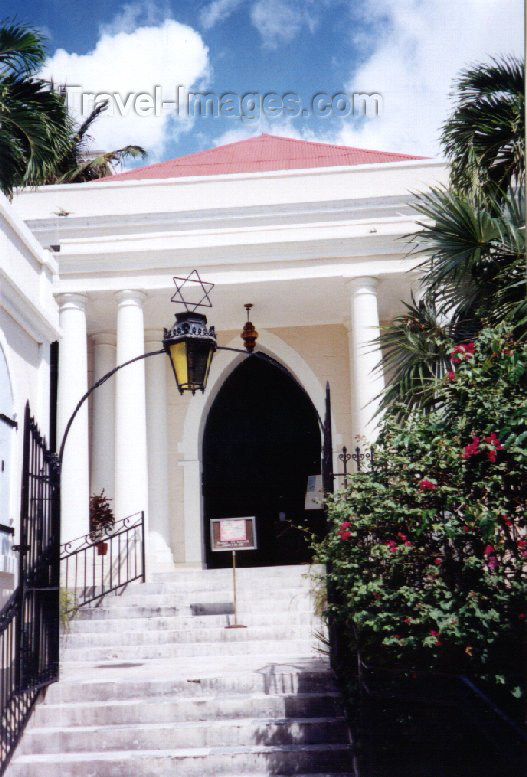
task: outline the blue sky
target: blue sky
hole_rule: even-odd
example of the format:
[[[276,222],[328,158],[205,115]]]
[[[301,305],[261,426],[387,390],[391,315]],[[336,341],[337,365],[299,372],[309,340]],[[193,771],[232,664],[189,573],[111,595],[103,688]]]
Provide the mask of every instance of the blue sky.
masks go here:
[[[341,0],[143,0],[121,4],[104,0],[26,0],[23,12],[16,0],[3,0],[4,15],[36,25],[47,34],[49,58],[42,74],[90,92],[126,95],[153,94],[156,85],[165,99],[172,99],[176,85],[220,95],[228,91],[240,96],[246,93],[295,93],[308,109],[314,93],[373,93],[381,95],[381,116],[297,116],[285,111],[278,115],[242,120],[234,116],[177,118],[172,105],[156,115],[120,114],[116,107],[93,127],[95,148],[114,148],[134,141],[147,147],[150,164],[262,132],[385,150],[437,156],[439,126],[448,113],[448,94],[453,77],[463,65],[507,52],[522,53],[523,0]],[[80,103],[72,103],[72,109],[80,113]]]

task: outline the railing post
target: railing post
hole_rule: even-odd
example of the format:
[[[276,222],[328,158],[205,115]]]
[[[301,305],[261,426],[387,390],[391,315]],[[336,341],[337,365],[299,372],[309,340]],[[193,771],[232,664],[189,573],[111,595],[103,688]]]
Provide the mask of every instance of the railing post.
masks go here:
[[[146,579],[146,559],[145,536],[145,528],[144,511],[141,511],[141,547],[142,569],[142,582],[144,583]]]
[[[26,591],[26,581],[25,577],[26,560],[25,556],[27,540],[27,519],[29,507],[30,444],[30,409],[28,401],[25,407],[23,441],[23,459],[21,492],[19,545],[13,548],[19,551],[18,576],[19,597],[18,602],[18,615],[16,621],[15,648],[15,686],[17,691],[21,690],[23,683],[24,621],[24,611]]]

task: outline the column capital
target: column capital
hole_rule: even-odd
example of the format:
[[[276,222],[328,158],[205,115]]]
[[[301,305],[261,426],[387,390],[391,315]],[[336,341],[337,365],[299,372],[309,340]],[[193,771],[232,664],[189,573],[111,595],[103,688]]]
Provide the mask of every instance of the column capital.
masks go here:
[[[348,287],[354,292],[360,293],[362,291],[368,291],[366,292],[376,291],[378,286],[379,280],[377,277],[371,276],[361,276],[357,277],[348,279]]]
[[[61,311],[69,309],[77,309],[85,312],[88,299],[86,295],[79,293],[62,293],[57,295],[56,299]]]
[[[119,305],[128,303],[132,303],[138,306],[142,306],[147,297],[146,293],[140,290],[126,289],[117,292],[115,296]]]
[[[91,335],[91,339],[94,345],[101,345],[116,346],[116,336],[114,332],[99,332]]]

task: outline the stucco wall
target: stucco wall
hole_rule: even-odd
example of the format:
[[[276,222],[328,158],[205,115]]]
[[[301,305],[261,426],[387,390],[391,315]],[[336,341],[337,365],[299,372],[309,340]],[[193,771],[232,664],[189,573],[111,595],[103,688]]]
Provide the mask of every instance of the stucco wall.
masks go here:
[[[53,257],[42,249],[28,229],[16,215],[10,203],[0,193],[0,347],[3,359],[1,402],[0,411],[18,423],[18,429],[11,429],[4,424],[0,454],[4,464],[0,486],[3,491],[1,523],[15,527],[15,542],[19,535],[20,485],[22,455],[23,422],[25,405],[28,400],[32,411],[43,434],[47,437],[49,430],[49,344],[58,337],[58,314],[53,295],[53,285],[57,267]],[[3,543],[0,552],[0,585],[11,586],[15,560]]]

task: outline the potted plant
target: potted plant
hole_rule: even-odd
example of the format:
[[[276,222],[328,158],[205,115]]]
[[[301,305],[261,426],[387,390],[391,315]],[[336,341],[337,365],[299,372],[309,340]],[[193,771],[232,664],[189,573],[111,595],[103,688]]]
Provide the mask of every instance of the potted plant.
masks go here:
[[[115,521],[113,513],[109,503],[111,501],[106,497],[103,489],[99,495],[92,495],[90,498],[90,537],[95,540],[100,540],[96,545],[98,555],[106,556],[108,549],[108,543],[103,541],[102,538],[107,535],[113,526]]]

